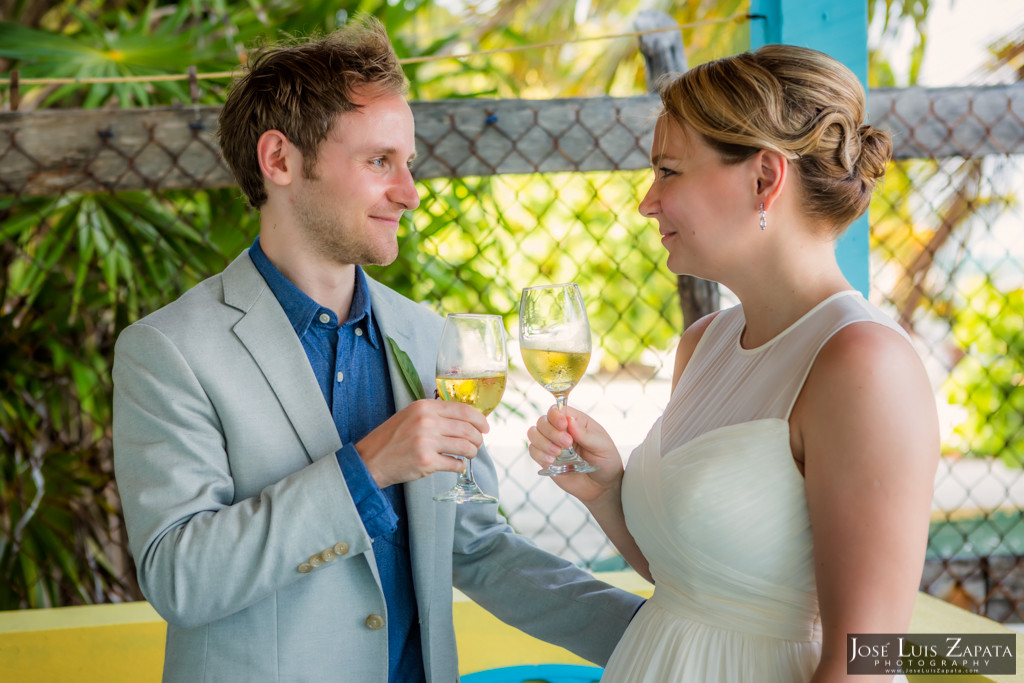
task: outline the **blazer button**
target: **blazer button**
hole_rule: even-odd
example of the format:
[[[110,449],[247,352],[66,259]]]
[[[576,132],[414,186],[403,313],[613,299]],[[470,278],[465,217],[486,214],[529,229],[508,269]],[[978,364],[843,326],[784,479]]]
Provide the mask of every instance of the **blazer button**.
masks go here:
[[[303,574],[310,573],[313,568],[310,563],[306,562],[302,562],[298,567],[298,571]]]
[[[375,614],[371,614],[366,618],[365,622],[367,627],[372,630],[377,630],[381,629],[384,625],[384,620],[382,616]]]
[[[329,548],[321,552],[320,557],[323,562],[331,562],[335,559],[336,555],[333,549]]]
[[[349,551],[349,544],[343,542],[339,542],[334,545],[333,550],[336,556],[342,556],[346,555]]]
[[[323,564],[323,560],[321,558],[319,554],[314,554],[309,558],[308,562],[313,568],[317,568]]]

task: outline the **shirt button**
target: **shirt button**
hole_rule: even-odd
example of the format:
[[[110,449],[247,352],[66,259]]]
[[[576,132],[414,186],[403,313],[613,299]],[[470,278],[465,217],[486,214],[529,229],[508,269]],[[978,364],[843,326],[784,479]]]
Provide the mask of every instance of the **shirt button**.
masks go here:
[[[346,555],[349,551],[349,545],[344,542],[339,542],[334,545],[333,550],[336,556],[341,556]]]
[[[363,330],[360,328],[356,328],[354,332],[354,333],[357,337],[361,337],[363,334]]]
[[[322,323],[326,324],[330,322],[330,318],[329,314],[325,313],[321,313],[319,317],[319,321]]]
[[[316,568],[322,565],[323,561],[318,553],[310,557],[308,562],[311,567]]]
[[[309,562],[304,562],[298,566],[298,571],[303,574],[311,572],[313,568]]]
[[[343,381],[344,377],[343,372],[339,371],[337,374],[336,379],[338,383],[344,382]]]
[[[371,614],[366,618],[365,622],[367,627],[372,630],[377,630],[381,629],[384,625],[384,620],[382,616],[375,614]]]
[[[320,556],[323,562],[331,562],[335,559],[336,555],[333,549],[327,549],[321,552]]]

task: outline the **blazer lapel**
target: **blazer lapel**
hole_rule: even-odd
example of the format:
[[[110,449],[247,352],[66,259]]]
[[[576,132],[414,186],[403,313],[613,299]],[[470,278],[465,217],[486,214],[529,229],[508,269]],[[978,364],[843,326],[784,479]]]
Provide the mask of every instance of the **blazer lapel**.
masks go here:
[[[454,475],[435,474],[404,484],[410,540],[410,552],[419,612],[424,619],[430,612],[430,598],[436,588],[435,583],[440,580],[447,581],[450,587],[450,578],[438,577],[435,569],[436,555],[439,551],[438,542],[449,535],[443,534],[438,539],[436,531],[440,528],[453,529],[455,505],[433,501],[433,496],[454,484]],[[434,383],[436,349],[424,347],[422,341],[413,338],[412,332],[415,328],[415,320],[409,320],[407,309],[404,316],[395,303],[397,295],[367,276],[373,314],[383,334],[396,410],[406,407],[413,399],[407,388],[387,337],[392,338],[414,363],[423,388],[432,387]]]
[[[245,312],[232,330],[247,349],[277,396],[311,461],[333,453],[343,445],[300,342],[279,303],[253,264],[246,249],[223,273],[225,302]]]

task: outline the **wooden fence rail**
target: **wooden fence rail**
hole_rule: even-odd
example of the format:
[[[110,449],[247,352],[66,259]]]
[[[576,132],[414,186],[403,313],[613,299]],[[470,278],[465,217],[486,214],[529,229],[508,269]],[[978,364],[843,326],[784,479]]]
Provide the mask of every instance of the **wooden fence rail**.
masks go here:
[[[0,195],[51,195],[76,192],[227,187],[234,183],[219,156],[216,135],[219,107],[167,107],[119,110],[47,110],[0,113]],[[647,167],[651,131],[659,100],[653,94],[624,98],[605,97],[541,100],[454,100],[411,103],[416,118],[419,155],[415,171],[417,179],[539,172],[636,170]],[[1024,153],[1024,82],[1011,85],[988,87],[883,89],[871,91],[869,122],[894,134],[896,159],[962,157]]]

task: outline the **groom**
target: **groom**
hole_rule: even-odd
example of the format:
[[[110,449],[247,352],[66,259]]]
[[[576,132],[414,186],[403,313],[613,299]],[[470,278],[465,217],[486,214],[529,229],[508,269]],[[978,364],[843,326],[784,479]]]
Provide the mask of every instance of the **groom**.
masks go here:
[[[233,88],[220,116],[220,147],[243,192],[260,214],[260,237],[226,269],[122,332],[115,351],[114,440],[116,474],[140,584],[147,599],[168,622],[164,680],[185,682],[342,680],[363,683],[453,682],[459,678],[452,615],[452,583],[507,623],[603,665],[641,599],[610,587],[512,532],[493,505],[454,505],[431,500],[452,485],[461,463],[443,453],[475,457],[476,479],[492,495],[498,490],[494,465],[481,443],[488,424],[478,411],[458,403],[415,399],[402,378],[393,344],[411,357],[421,386],[433,385],[433,364],[442,323],[439,317],[365,276],[359,264],[389,264],[396,258],[399,219],[420,203],[409,169],[416,143],[404,76],[382,25],[369,18],[321,39],[262,50]]]

